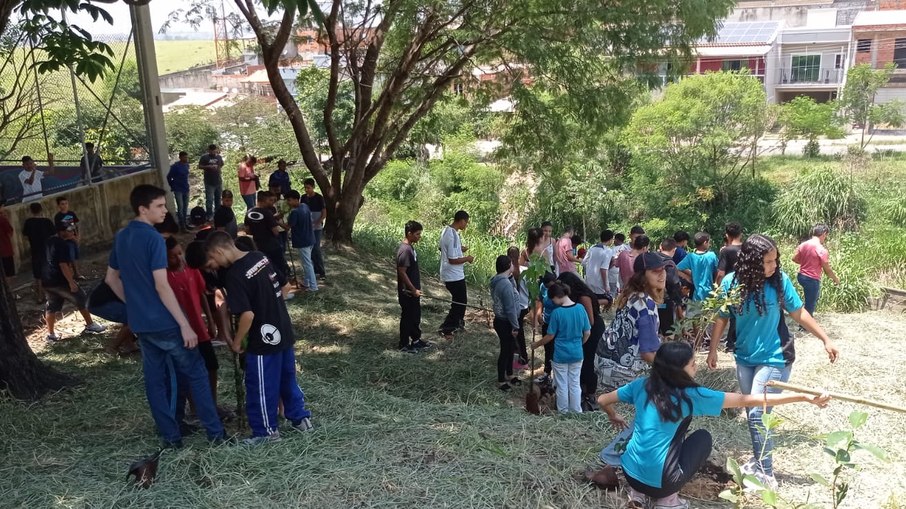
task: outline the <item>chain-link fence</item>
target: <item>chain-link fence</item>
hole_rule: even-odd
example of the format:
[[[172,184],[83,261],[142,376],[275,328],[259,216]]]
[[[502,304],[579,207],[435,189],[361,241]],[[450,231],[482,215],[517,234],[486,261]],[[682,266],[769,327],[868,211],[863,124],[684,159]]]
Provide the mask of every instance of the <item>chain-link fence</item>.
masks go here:
[[[44,74],[37,72],[35,64],[41,61],[43,55],[25,35],[14,27],[4,34],[0,43],[0,197],[8,202],[27,201],[31,198],[132,173],[149,167],[149,141],[145,123],[134,43],[131,36],[95,37],[111,46],[114,67],[93,83],[65,69]],[[23,156],[32,157],[42,174],[37,185],[24,169]],[[93,147],[93,153],[85,147]]]

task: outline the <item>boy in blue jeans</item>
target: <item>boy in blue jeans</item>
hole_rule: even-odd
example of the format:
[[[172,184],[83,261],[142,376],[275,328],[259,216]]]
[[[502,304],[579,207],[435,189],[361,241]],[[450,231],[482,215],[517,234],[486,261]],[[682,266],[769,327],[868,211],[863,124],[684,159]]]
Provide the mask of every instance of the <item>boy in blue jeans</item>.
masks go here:
[[[281,291],[281,285],[274,267],[265,255],[256,251],[246,252],[238,249],[229,234],[217,231],[210,234],[206,241],[205,248],[209,261],[218,268],[225,269],[226,303],[231,313],[240,318],[230,347],[237,353],[246,353],[245,364],[246,406],[252,437],[243,442],[248,445],[256,445],[281,439],[278,429],[278,405],[282,400],[285,416],[295,430],[303,431],[312,430],[311,413],[305,407],[304,395],[296,380],[296,368],[293,349],[294,339],[292,326]]]
[[[164,239],[153,226],[163,222],[167,213],[164,189],[144,184],[135,187],[130,195],[130,203],[136,215],[135,219],[116,234],[105,281],[119,298],[125,302],[129,327],[138,337],[141,346],[146,393],[152,415],[165,447],[181,448],[182,440],[177,413],[176,379],[182,379],[191,391],[197,416],[206,430],[209,440],[217,444],[225,439],[224,429],[216,410],[204,362],[197,348],[197,337],[180,306],[167,279],[167,252]]]

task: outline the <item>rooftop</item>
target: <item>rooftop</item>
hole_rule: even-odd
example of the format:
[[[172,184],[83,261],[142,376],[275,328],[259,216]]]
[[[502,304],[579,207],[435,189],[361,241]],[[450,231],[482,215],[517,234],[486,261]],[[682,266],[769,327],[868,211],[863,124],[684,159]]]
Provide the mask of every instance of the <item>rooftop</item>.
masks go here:
[[[725,22],[718,32],[717,36],[710,40],[705,39],[700,41],[697,46],[746,46],[769,45],[776,39],[781,23],[778,21],[768,21],[766,22]]]
[[[860,26],[898,25],[906,23],[906,10],[884,10],[882,11],[863,11],[858,13],[853,23],[853,27]]]

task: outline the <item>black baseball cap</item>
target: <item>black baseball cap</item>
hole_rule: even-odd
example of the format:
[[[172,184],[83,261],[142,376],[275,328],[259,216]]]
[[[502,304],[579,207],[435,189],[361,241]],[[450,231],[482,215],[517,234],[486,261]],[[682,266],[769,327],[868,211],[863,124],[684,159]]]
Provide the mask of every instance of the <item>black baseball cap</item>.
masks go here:
[[[646,252],[637,256],[632,267],[636,273],[663,268],[668,264],[668,260],[664,257],[656,253]]]

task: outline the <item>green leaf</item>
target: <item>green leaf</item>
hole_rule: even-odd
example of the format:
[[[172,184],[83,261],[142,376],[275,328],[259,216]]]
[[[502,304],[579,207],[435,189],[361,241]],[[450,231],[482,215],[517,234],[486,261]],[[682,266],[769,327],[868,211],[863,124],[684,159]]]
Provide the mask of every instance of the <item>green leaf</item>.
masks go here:
[[[762,491],[766,489],[765,485],[757,478],[752,475],[745,475],[743,478],[743,488],[753,488],[757,491]]]
[[[825,487],[831,487],[831,483],[825,478],[821,475],[816,473],[812,473],[808,476],[817,483]]]
[[[763,413],[761,419],[763,425],[765,430],[769,431],[777,429],[783,421],[783,419],[777,415],[773,413]]]
[[[879,459],[883,461],[887,461],[887,454],[885,450],[877,446],[869,444],[863,444],[859,442],[855,442],[853,445],[854,449],[858,450],[862,450],[870,453]]]
[[[850,413],[848,418],[851,425],[854,429],[858,428],[864,425],[868,418],[868,413],[858,411],[854,411]]]
[[[847,450],[839,449],[836,454],[835,459],[838,463],[845,464],[850,463],[851,459],[850,454]]]
[[[722,499],[726,500],[734,504],[738,502],[740,497],[738,496],[732,491],[728,489],[721,492],[718,496]]]
[[[771,490],[765,489],[767,490],[762,491],[761,494],[762,501],[766,504],[770,506],[776,506],[779,498],[776,492]]]
[[[844,442],[848,443],[852,440],[853,436],[852,432],[848,431],[835,431],[827,435],[826,444],[827,446],[832,448]]]
[[[743,477],[741,470],[736,460],[732,458],[728,458],[726,464],[726,468],[732,475],[735,481],[739,484]]]

